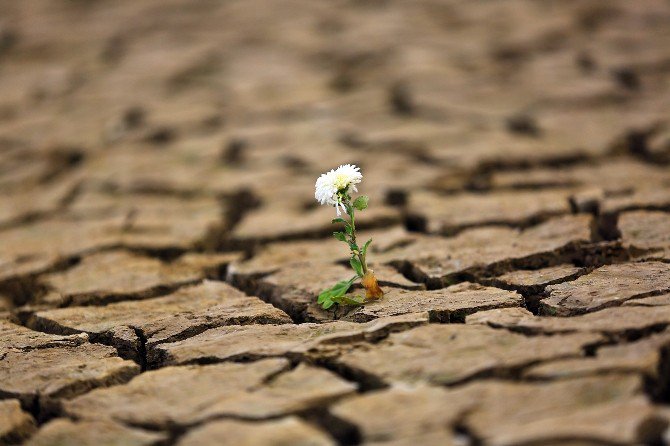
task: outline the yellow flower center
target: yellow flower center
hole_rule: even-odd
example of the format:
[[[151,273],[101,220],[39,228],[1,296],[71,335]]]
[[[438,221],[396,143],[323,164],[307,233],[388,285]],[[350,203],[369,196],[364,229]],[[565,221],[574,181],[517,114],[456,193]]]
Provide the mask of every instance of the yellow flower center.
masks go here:
[[[349,184],[349,179],[347,175],[345,174],[338,174],[335,179],[334,185],[335,185],[338,191],[340,191],[344,189],[346,189]]]

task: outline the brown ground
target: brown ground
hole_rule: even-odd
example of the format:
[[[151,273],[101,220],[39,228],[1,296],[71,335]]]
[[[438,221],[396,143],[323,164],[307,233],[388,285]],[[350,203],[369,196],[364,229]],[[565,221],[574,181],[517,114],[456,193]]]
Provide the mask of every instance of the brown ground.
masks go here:
[[[261,1],[22,0],[0,2],[0,443],[35,445],[320,445],[337,444],[418,445],[661,444],[670,421],[670,142],[670,3],[661,0]],[[371,207],[361,214],[360,226],[376,240],[369,256],[386,292],[384,300],[355,309],[321,310],[314,300],[321,289],[349,276],[344,246],[328,237],[333,210],[315,206],[312,184],[321,172],[347,162],[360,164]]]

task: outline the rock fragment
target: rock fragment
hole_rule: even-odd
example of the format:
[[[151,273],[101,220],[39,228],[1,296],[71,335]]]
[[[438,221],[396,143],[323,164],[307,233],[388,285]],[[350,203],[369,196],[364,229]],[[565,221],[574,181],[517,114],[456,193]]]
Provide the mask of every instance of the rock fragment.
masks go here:
[[[659,376],[662,364],[662,352],[670,346],[670,333],[666,331],[630,343],[600,347],[595,356],[577,359],[569,359],[553,361],[533,367],[526,371],[525,376],[530,378],[557,379],[591,375],[602,375],[614,373],[638,373],[645,376],[649,380],[660,385],[663,377]]]
[[[474,406],[474,401],[452,398],[450,392],[440,387],[419,386],[415,388],[398,386],[383,390],[371,392],[339,402],[329,409],[331,414],[353,425],[357,426],[365,443],[388,442],[392,444],[399,443],[434,444],[426,441],[440,440],[438,444],[455,444],[455,433],[452,428],[469,407]]]
[[[618,221],[618,226],[624,246],[633,251],[633,255],[640,258],[661,259],[670,260],[670,213],[657,211],[633,211],[631,212],[625,212],[620,215]]]
[[[344,317],[344,319],[359,322],[363,322],[382,317],[386,317],[412,313],[420,313],[425,312],[432,321],[449,322],[463,321],[466,315],[474,312],[488,309],[521,306],[523,301],[522,296],[513,292],[466,282],[461,284],[438,290],[422,291],[413,291],[398,289],[386,289],[383,299],[368,303],[354,310]]]
[[[82,419],[113,419],[127,424],[147,426],[156,429],[165,429],[171,426],[188,426],[215,418],[230,417],[238,419],[259,420],[289,415],[329,403],[338,398],[353,393],[356,389],[355,385],[340,379],[330,372],[307,365],[300,365],[291,371],[286,359],[268,359],[250,363],[230,363],[201,366],[166,367],[159,370],[146,372],[126,384],[97,390],[63,403],[65,414]]]
[[[65,335],[59,335],[49,334],[38,331],[31,330],[23,326],[15,324],[5,319],[0,319],[0,338],[3,342],[0,346],[0,357],[10,351],[25,351],[55,347],[73,347],[87,342],[88,338],[85,334]]]
[[[493,188],[507,189],[514,188],[519,189],[551,186],[555,187],[578,188],[578,196],[584,192],[593,197],[599,205],[606,195],[618,194],[639,188],[642,184],[654,187],[662,186],[670,177],[667,171],[661,166],[653,165],[629,158],[611,158],[595,164],[589,163],[555,167],[540,167],[529,170],[515,170],[492,172],[490,184]]]
[[[242,446],[252,446],[264,444],[289,445],[330,446],[337,444],[330,437],[318,429],[295,417],[286,417],[277,420],[258,422],[251,422],[230,420],[214,421],[197,428],[191,430],[178,441],[177,446],[212,446],[224,444],[232,444]]]
[[[120,195],[99,193],[93,190],[88,190],[78,196],[69,208],[68,215],[77,218],[108,218],[113,217],[121,220],[123,224],[114,235],[121,245],[140,249],[159,250],[203,248],[217,248],[225,228],[220,201],[212,197],[193,197],[186,199],[176,196],[162,196],[158,199],[155,195],[149,194]]]
[[[632,299],[628,301],[624,302],[623,306],[659,306],[670,305],[670,293],[653,296],[636,299]]]
[[[0,360],[0,393],[21,400],[24,405],[31,406],[38,398],[40,406],[44,407],[58,399],[71,398],[96,387],[123,383],[139,373],[140,367],[132,361],[127,361],[118,357],[115,348],[89,343],[77,346],[52,348],[41,348],[25,351],[8,351]]]
[[[540,310],[546,314],[565,316],[595,311],[612,306],[616,306],[630,299],[645,297],[670,291],[670,265],[659,262],[639,262],[603,266],[573,281],[554,285],[547,287],[548,297],[540,302]]]
[[[357,426],[365,444],[434,444],[457,444],[457,430],[463,429],[486,444],[514,445],[521,444],[552,444],[566,441],[608,443],[616,444],[620,442],[631,444],[659,439],[667,424],[661,410],[651,404],[643,395],[643,384],[639,377],[632,375],[611,375],[611,376],[561,380],[556,382],[513,382],[493,380],[475,382],[451,389],[422,386],[412,387],[398,386],[349,398],[332,406],[330,410],[333,415]]]
[[[576,279],[585,269],[568,264],[563,264],[534,270],[517,270],[506,273],[491,280],[492,284],[503,287],[507,289],[517,289],[526,293],[540,293],[546,286],[557,283]]]
[[[636,376],[614,375],[610,376],[560,381],[552,383],[505,383],[492,381],[472,384],[456,391],[458,397],[477,401],[477,407],[468,413],[464,423],[472,434],[488,443],[504,445],[525,444],[545,444],[569,440],[586,442],[613,443],[621,442],[631,444],[658,439],[668,424],[642,394],[642,381]]]
[[[522,230],[500,227],[473,228],[462,232],[452,238],[443,238],[418,236],[411,242],[377,255],[377,261],[394,264],[414,280],[438,287],[450,284],[469,274],[494,273],[499,274],[512,269],[545,267],[554,264],[560,264],[575,256],[574,249],[589,242],[591,238],[591,217],[583,215],[553,218],[544,223]]]
[[[63,444],[75,444],[81,446],[117,445],[132,446],[157,446],[164,443],[167,439],[167,434],[146,431],[136,428],[129,427],[110,421],[75,421],[59,418],[46,423],[26,444],[30,446],[49,446]]]
[[[86,253],[118,245],[119,240],[115,233],[119,231],[123,223],[118,217],[110,217],[91,220],[80,221],[64,218],[57,218],[29,223],[4,231],[2,235],[3,243],[3,250],[0,254],[0,280],[9,280],[18,278],[22,276],[37,274],[62,263],[64,259],[75,257]]]
[[[14,399],[8,399],[0,401],[0,444],[18,444],[30,436],[35,429],[35,422],[32,416],[21,409],[20,401]]]
[[[646,187],[635,190],[627,194],[619,194],[605,199],[601,207],[601,213],[606,216],[616,215],[621,212],[639,210],[646,210],[667,211],[670,207],[670,187],[657,186],[659,187]],[[668,181],[666,178],[666,185]]]
[[[194,256],[189,255],[171,262],[164,262],[160,260],[123,251],[107,251],[86,256],[80,263],[65,271],[49,274],[42,277],[40,282],[51,291],[37,302],[37,306],[61,306],[94,304],[99,305],[120,300],[143,299],[165,293],[184,285],[195,283],[207,277],[207,273],[223,268],[235,256],[227,255]]]
[[[530,334],[535,334],[539,333],[550,334],[580,332],[601,333],[613,338],[625,338],[642,334],[670,325],[670,307],[664,306],[632,306],[628,307],[607,308],[600,311],[570,317],[536,316],[524,309],[520,308],[497,309],[479,312],[466,317],[466,324],[483,324]]]
[[[444,234],[448,235],[469,227],[496,224],[526,226],[531,223],[538,222],[553,216],[570,213],[570,208],[568,200],[569,191],[563,190],[550,190],[537,192],[518,191],[508,192],[498,192],[487,194],[477,194],[473,193],[443,196],[426,192],[418,192],[410,194],[408,213],[424,221],[424,231],[431,233]]]
[[[362,324],[340,321],[319,324],[313,323],[302,324],[229,326],[212,329],[190,338],[180,341],[158,344],[149,353],[149,362],[153,364],[180,364],[194,362],[207,362],[231,360],[245,360],[290,355],[298,357],[311,354],[318,354],[320,348],[330,345],[336,346],[347,342],[356,342],[381,338],[394,331],[398,331],[427,323],[428,319],[422,314],[383,318]]]
[[[450,384],[462,382],[473,377],[490,376],[510,376],[523,367],[546,360],[582,356],[584,347],[599,341],[600,336],[591,334],[583,334],[564,336],[539,336],[533,337],[471,325],[440,325],[432,324],[393,334],[373,347],[355,349],[340,356],[336,361],[354,374],[370,377],[380,383],[413,383]]]
[[[166,296],[137,301],[119,302],[103,306],[72,307],[38,312],[30,316],[28,324],[35,329],[66,333],[74,333],[83,332],[89,334],[92,338],[113,344],[127,357],[141,361],[141,351],[145,348],[151,350],[155,344],[182,339],[214,327],[225,325],[252,324],[280,324],[292,322],[286,314],[256,297],[246,295],[224,282],[206,281],[201,284],[182,288]]]
[[[14,226],[19,223],[46,216],[62,208],[69,197],[76,189],[80,182],[79,177],[75,176],[58,182],[47,189],[29,189],[0,195],[0,227]]]

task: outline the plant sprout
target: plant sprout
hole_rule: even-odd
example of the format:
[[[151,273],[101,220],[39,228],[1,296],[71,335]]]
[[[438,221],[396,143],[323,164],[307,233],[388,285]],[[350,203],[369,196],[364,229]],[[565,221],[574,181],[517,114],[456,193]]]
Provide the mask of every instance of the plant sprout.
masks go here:
[[[338,217],[332,220],[332,224],[344,224],[344,231],[337,231],[332,234],[337,240],[347,243],[351,254],[349,262],[356,275],[350,279],[339,282],[332,287],[321,292],[318,297],[318,302],[326,310],[336,304],[343,305],[360,305],[371,299],[378,299],[383,296],[383,292],[379,286],[373,271],[367,265],[366,257],[372,238],[360,246],[357,239],[355,220],[355,212],[367,209],[369,199],[366,195],[362,195],[352,200],[351,192],[358,192],[356,185],[362,181],[362,175],[358,166],[347,164],[323,174],[317,179],[315,187],[315,198],[323,205],[334,206]],[[349,289],[359,278],[366,291],[366,296],[345,296]],[[348,216],[348,220],[342,217],[342,211]]]

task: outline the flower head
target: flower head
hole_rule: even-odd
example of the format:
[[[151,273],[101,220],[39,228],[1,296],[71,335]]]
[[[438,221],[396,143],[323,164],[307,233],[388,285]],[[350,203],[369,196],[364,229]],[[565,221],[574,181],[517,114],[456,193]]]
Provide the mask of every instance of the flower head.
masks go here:
[[[356,184],[360,183],[362,179],[362,175],[359,167],[350,164],[346,164],[321,175],[317,180],[315,186],[315,198],[320,204],[324,205],[335,206],[337,211],[337,215],[341,215],[340,207],[347,212],[342,200],[343,195],[347,193],[350,187],[353,192],[357,192]]]

